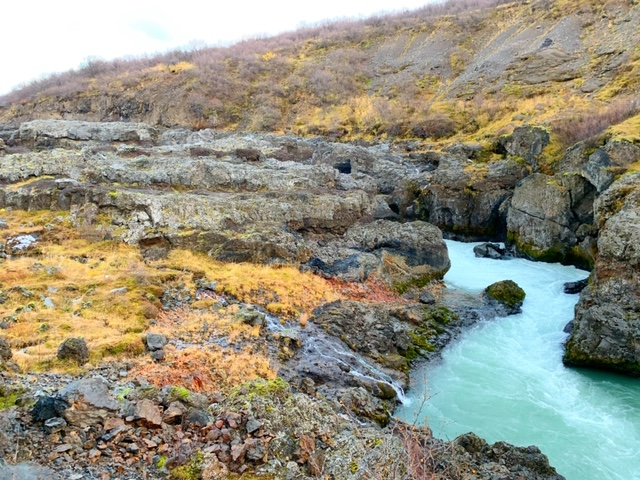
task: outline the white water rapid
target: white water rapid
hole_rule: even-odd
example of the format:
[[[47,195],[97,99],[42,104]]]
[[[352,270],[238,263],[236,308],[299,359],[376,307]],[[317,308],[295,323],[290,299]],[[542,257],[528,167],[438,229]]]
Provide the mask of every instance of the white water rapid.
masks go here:
[[[640,480],[640,380],[601,372],[565,368],[562,363],[562,343],[567,337],[562,328],[571,320],[578,295],[563,294],[563,283],[586,278],[587,272],[557,264],[536,263],[518,259],[500,261],[475,258],[472,250],[474,245],[447,241],[452,267],[444,279],[449,288],[476,293],[496,281],[510,279],[518,283],[527,294],[521,314],[480,323],[471,328],[444,350],[440,361],[412,372],[414,383],[408,397],[410,401],[398,408],[395,415],[409,422],[428,423],[437,437],[451,439],[471,430],[492,443],[501,440],[520,446],[537,445],[549,458],[551,464],[569,480]]]

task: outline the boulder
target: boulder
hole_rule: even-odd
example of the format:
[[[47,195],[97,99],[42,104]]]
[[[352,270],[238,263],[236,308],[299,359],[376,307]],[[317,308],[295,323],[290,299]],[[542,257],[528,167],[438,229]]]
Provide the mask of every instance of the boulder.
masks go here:
[[[475,256],[481,258],[500,259],[504,257],[507,251],[498,244],[489,242],[478,245],[476,245],[473,249]]]
[[[168,342],[168,340],[166,336],[162,334],[152,333],[147,333],[145,336],[145,345],[148,351],[152,352],[154,351],[163,349]]]
[[[89,351],[86,342],[83,338],[67,338],[59,347],[57,353],[57,358],[61,360],[70,360],[81,366],[89,361]]]
[[[550,135],[548,130],[542,127],[534,126],[524,126],[515,128],[513,134],[501,137],[498,141],[499,149],[511,156],[522,158],[525,162],[531,166],[534,172],[536,172],[539,159],[543,149],[550,143]]]
[[[12,357],[12,352],[10,346],[8,342],[5,338],[0,337],[0,361],[7,361],[11,359]]]
[[[483,296],[492,306],[496,307],[499,315],[509,315],[521,313],[521,308],[526,295],[523,289],[511,280],[504,280],[492,284],[483,291]]]
[[[594,153],[589,156],[588,160],[582,168],[581,173],[596,189],[598,193],[601,193],[609,187],[614,180],[615,176],[613,172],[610,169],[612,162],[608,154],[602,149],[597,149]]]
[[[567,342],[563,361],[568,365],[607,369],[640,377],[640,182],[640,172],[623,176],[608,188],[595,203],[596,221],[600,229],[598,241],[598,253],[594,270],[590,277],[588,286],[582,291],[575,312],[573,332]]]
[[[97,377],[86,378],[72,382],[59,392],[58,399],[69,405],[62,415],[69,424],[83,428],[94,426],[99,424],[103,424],[106,418],[111,416],[118,411],[119,404],[110,391],[109,383],[102,377],[96,376]]]
[[[441,279],[451,266],[446,245],[442,237],[442,233],[437,227],[422,221],[400,223],[382,220],[377,220],[371,223],[355,225],[346,232],[344,239],[347,247],[375,255],[381,262],[379,269],[382,276],[387,282],[400,290],[405,290],[412,286],[423,287],[432,280]]]
[[[576,294],[581,292],[588,284],[588,279],[583,279],[585,280],[581,280],[574,282],[566,282],[563,287],[564,293],[569,294]]]
[[[404,324],[394,315],[392,310],[378,305],[352,301],[336,301],[317,308],[313,313],[312,321],[323,328],[330,335],[339,338],[353,350],[367,355],[397,370],[406,371],[408,359],[406,358],[413,345],[409,326]],[[392,362],[396,358],[400,360],[397,364]]]
[[[65,401],[56,397],[45,396],[38,399],[31,411],[31,415],[34,421],[39,422],[44,422],[53,418],[58,418],[62,416],[67,408],[69,408],[69,404]]]

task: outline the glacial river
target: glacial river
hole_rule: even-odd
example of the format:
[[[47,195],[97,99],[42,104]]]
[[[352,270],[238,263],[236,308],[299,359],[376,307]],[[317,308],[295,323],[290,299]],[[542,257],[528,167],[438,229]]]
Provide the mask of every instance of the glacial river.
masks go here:
[[[397,410],[396,415],[409,422],[428,423],[437,437],[450,440],[463,433],[473,431],[491,443],[501,440],[520,446],[537,445],[549,458],[552,465],[569,480],[640,480],[640,380],[602,372],[564,368],[562,361],[562,344],[567,336],[562,329],[571,318],[578,295],[563,294],[563,283],[587,277],[587,272],[557,264],[537,263],[519,259],[501,261],[474,258],[473,245],[447,241],[452,267],[444,279],[449,288],[476,293],[495,281],[510,279],[516,281],[527,293],[521,314],[480,323],[471,328],[443,351],[442,360],[413,372],[414,385],[408,395],[408,402]]]

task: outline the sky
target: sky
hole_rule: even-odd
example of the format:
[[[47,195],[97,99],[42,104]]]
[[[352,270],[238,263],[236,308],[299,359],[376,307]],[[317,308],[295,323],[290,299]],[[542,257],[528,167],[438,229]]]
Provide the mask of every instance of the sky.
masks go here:
[[[2,46],[0,76],[0,95],[7,93],[15,87],[51,73],[75,69],[91,58],[107,59],[156,53],[192,45],[226,45],[243,39],[293,30],[302,26],[339,18],[365,17],[382,12],[411,10],[438,0],[323,0],[319,1],[291,0],[199,0],[113,0],[102,2],[71,0],[22,0],[1,2],[0,11],[0,42]]]

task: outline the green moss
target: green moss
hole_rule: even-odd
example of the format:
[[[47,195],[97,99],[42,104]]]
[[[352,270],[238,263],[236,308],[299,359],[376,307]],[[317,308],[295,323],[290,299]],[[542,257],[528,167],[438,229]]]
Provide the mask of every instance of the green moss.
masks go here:
[[[421,350],[431,352],[435,350],[435,347],[427,339],[431,336],[426,334],[422,331],[418,329],[408,332],[409,336],[411,340],[411,344],[405,353],[403,352],[408,360],[413,360],[419,356]]]
[[[532,260],[550,263],[561,263],[565,265],[573,265],[586,270],[592,270],[595,262],[595,258],[587,252],[584,251],[577,246],[567,247],[559,245],[555,245],[546,249],[542,249],[526,242],[523,242],[518,235],[513,232],[509,232],[507,236],[507,243],[514,245],[519,253]]]
[[[186,388],[181,386],[176,386],[172,388],[170,395],[170,399],[175,400],[183,401],[187,401],[188,400],[190,395],[190,391]]]
[[[443,276],[434,272],[426,274],[404,281],[395,283],[393,286],[394,290],[401,295],[413,288],[423,288],[431,282],[432,280],[437,279]]]
[[[405,356],[398,354],[394,354],[391,353],[378,356],[374,358],[384,366],[391,369],[396,370],[403,372],[409,372],[409,359]]]
[[[486,293],[490,298],[495,300],[510,307],[514,307],[520,305],[525,298],[526,294],[523,289],[519,287],[516,283],[511,280],[503,280],[495,283],[486,288]]]
[[[186,464],[176,468],[171,473],[171,478],[179,480],[197,480],[202,479],[204,455],[200,452],[196,452]]]
[[[275,396],[285,396],[290,390],[289,384],[279,376],[275,378],[270,380],[262,379],[258,379],[245,383],[240,386],[233,389],[229,397],[250,396],[268,397]]]
[[[444,325],[448,324],[459,319],[458,315],[448,308],[443,306],[432,306],[425,311],[423,318],[424,322],[436,323]]]
[[[7,409],[15,405],[18,398],[22,392],[20,391],[9,391],[5,392],[0,390],[0,410]]]

